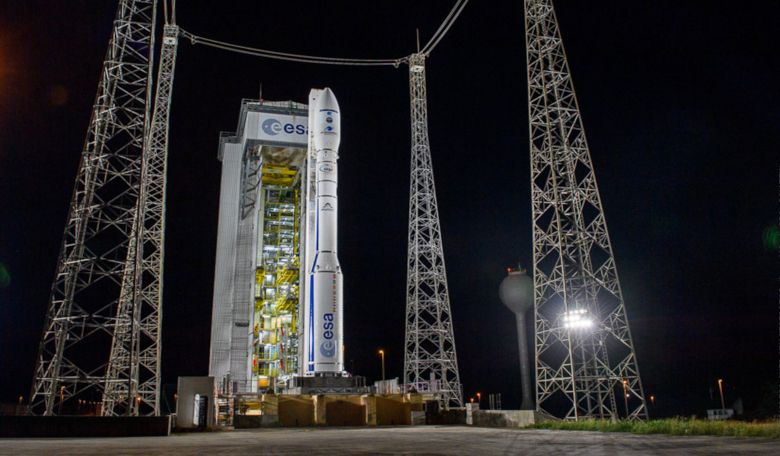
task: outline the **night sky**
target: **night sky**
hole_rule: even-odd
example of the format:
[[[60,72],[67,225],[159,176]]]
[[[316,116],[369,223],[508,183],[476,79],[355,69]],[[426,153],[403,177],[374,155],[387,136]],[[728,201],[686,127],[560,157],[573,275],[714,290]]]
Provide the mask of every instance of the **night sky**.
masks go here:
[[[722,378],[727,404],[741,396],[748,412],[767,407],[764,388],[778,386],[778,188],[780,125],[778,2],[646,2],[558,0],[555,5],[589,143],[619,273],[646,396],[655,395],[654,416],[688,415],[719,407],[717,380]],[[180,40],[171,112],[163,335],[163,383],[175,383],[177,376],[207,374],[220,176],[217,152],[219,132],[236,130],[241,98],[258,98],[261,83],[264,99],[306,102],[310,88],[332,87],[343,111],[340,157],[340,258],[345,277],[346,368],[373,381],[381,376],[379,349],[386,350],[387,377],[402,376],[410,151],[408,68],[322,66],[262,59],[214,49]],[[466,398],[501,392],[505,409],[520,407],[519,369],[514,317],[498,300],[498,284],[520,259],[529,268],[532,257],[527,94],[522,2],[473,0],[427,61],[430,136],[460,371]],[[40,1],[4,2],[0,8],[0,326],[0,402],[28,400],[37,351],[71,194],[116,6],[115,1]],[[330,57],[399,58],[416,51],[415,28],[426,43],[455,2],[335,2],[330,3],[236,1],[179,1],[178,24],[192,34],[264,49]],[[778,413],[776,399],[768,413]]]

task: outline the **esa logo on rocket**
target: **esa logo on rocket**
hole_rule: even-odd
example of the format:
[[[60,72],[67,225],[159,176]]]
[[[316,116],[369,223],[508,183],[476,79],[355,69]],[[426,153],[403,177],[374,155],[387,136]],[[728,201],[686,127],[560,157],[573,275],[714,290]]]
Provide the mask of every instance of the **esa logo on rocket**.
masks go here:
[[[278,119],[270,118],[264,121],[261,127],[264,133],[271,136],[275,136],[283,132],[288,134],[305,135],[308,133],[306,126],[302,124],[294,125],[291,123],[282,124]]]
[[[335,357],[336,348],[334,341],[326,341],[321,344],[320,349],[320,354],[325,358],[331,358]]]
[[[324,340],[320,346],[320,354],[325,358],[331,358],[335,357],[336,351],[336,343],[332,340],[334,336],[334,317],[332,313],[326,313],[323,317],[324,322],[323,327],[324,330],[323,335]]]

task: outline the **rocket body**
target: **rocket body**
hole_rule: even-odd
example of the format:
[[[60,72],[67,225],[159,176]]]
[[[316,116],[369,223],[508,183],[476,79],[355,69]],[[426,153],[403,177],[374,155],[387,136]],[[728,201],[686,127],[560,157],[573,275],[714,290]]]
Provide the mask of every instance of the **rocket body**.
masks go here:
[[[313,337],[309,357],[315,374],[334,374],[343,372],[343,279],[337,255],[337,246],[338,234],[337,228],[338,210],[337,193],[338,179],[337,163],[340,140],[340,110],[335,97],[330,89],[326,88],[322,93],[317,103],[314,128],[314,146],[316,153],[316,202],[317,206],[316,227],[316,254],[310,273],[310,333]]]

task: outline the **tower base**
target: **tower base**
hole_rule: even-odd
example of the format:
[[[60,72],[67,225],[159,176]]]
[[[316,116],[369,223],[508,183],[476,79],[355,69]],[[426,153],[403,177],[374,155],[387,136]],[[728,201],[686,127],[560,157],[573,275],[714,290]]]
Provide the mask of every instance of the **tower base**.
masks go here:
[[[294,376],[287,380],[280,394],[291,395],[341,394],[354,394],[358,395],[367,394],[372,394],[372,387],[366,385],[366,381],[365,377],[359,376],[346,377],[302,376]]]

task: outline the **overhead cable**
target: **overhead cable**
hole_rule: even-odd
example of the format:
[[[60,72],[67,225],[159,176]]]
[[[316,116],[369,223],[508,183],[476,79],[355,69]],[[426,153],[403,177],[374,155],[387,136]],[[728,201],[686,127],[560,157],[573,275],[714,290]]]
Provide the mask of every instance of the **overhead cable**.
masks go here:
[[[409,56],[395,59],[361,59],[321,57],[280,52],[242,46],[198,36],[180,29],[180,35],[191,40],[191,44],[201,44],[216,48],[244,54],[266,58],[306,63],[317,64],[364,66],[393,66],[397,68],[400,64],[409,62]],[[461,13],[469,0],[458,0],[451,11],[423,49],[417,52],[428,56],[446,34]],[[173,20],[175,24],[175,0],[173,0]]]
[[[163,0],[164,17],[165,25],[176,25],[176,0],[170,0],[171,6],[171,10],[170,21],[169,18],[169,13],[168,9],[169,0]]]
[[[419,53],[429,55],[436,46],[446,34],[467,4],[469,0],[458,0],[435,34],[431,38],[425,46]]]
[[[287,53],[266,50],[237,45],[197,36],[191,33],[181,30],[181,35],[189,39],[194,44],[202,44],[217,48],[245,54],[267,58],[307,63],[320,64],[343,65],[372,66],[392,66],[397,67],[402,63],[408,61],[408,57],[404,57],[396,59],[358,59],[321,57]]]

